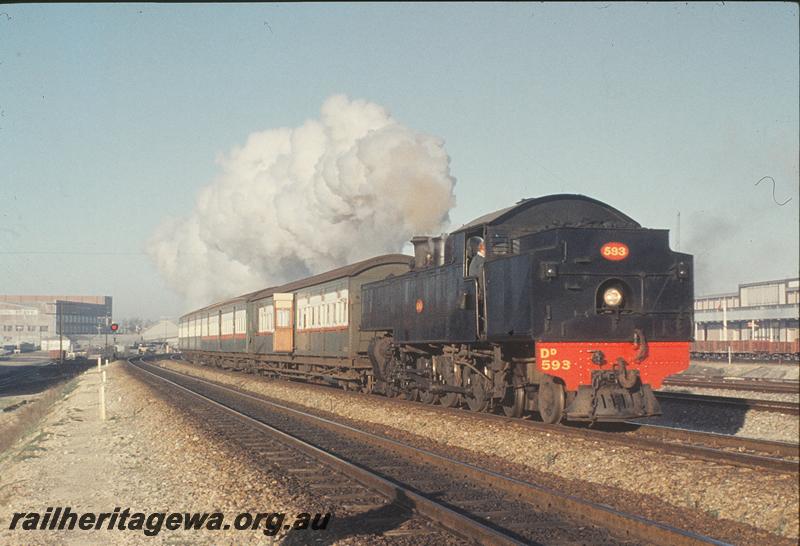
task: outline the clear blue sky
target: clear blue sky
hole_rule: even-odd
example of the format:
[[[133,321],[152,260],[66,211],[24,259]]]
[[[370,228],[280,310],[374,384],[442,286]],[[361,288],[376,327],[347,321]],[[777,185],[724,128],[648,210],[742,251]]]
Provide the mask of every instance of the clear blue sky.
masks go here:
[[[384,105],[404,126],[445,139],[458,203],[450,215],[455,226],[524,197],[560,192],[583,193],[611,203],[646,226],[674,229],[681,212],[681,250],[696,253],[699,293],[734,290],[736,283],[798,275],[798,8],[797,4],[522,4],[504,4],[28,5],[0,5],[0,293],[85,293],[114,295],[116,316],[174,316],[186,310],[182,300],[167,288],[143,248],[161,220],[189,213],[199,191],[219,174],[216,158],[243,144],[250,133],[278,127],[295,127],[317,116],[324,99],[338,92]],[[771,182],[754,183],[767,174],[775,179],[775,196],[784,206],[774,203]]]

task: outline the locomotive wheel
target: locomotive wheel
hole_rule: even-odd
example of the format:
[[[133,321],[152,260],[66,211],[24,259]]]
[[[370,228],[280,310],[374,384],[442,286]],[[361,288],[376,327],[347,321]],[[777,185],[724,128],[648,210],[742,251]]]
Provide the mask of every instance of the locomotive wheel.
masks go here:
[[[397,390],[393,384],[388,382],[383,382],[382,389],[384,395],[388,398],[396,398],[398,394]]]
[[[426,404],[435,404],[439,397],[439,396],[426,390],[419,390],[419,401]]]
[[[458,393],[452,392],[447,392],[439,397],[439,402],[442,406],[452,408],[459,406],[462,400],[462,396]],[[460,386],[460,383],[456,380],[458,379],[454,374],[450,374],[444,377],[446,384],[453,386]]]
[[[539,384],[538,401],[538,409],[542,419],[546,423],[551,424],[555,424],[561,421],[563,417],[565,404],[565,393],[562,385],[551,381],[546,381]]]
[[[418,370],[429,377],[432,377],[432,363],[430,358],[418,358],[416,362],[417,371]],[[418,400],[423,403],[428,404],[435,404],[438,398],[436,394],[432,393],[428,390],[416,389],[418,393]]]
[[[460,395],[457,393],[449,392],[440,396],[439,401],[442,406],[452,408],[458,406],[460,402]]]
[[[511,387],[506,390],[506,394],[501,404],[504,414],[508,417],[518,418],[522,416],[525,408],[526,396],[524,388],[517,388]]]
[[[463,371],[463,384],[467,392],[464,398],[470,410],[476,412],[482,412],[487,408],[489,400],[487,395],[486,380],[481,374],[476,373],[466,366]]]
[[[392,388],[392,392],[391,397],[403,400],[416,401],[417,397],[417,389],[404,390],[399,387],[395,385]]]

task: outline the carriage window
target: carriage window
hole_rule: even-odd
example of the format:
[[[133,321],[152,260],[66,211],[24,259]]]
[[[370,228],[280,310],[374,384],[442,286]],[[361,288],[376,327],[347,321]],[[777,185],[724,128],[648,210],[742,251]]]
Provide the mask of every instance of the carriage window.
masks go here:
[[[228,335],[233,334],[233,312],[229,312],[222,315],[222,335]]]
[[[278,309],[276,315],[276,326],[280,328],[287,328],[291,327],[291,309]]]
[[[258,324],[258,328],[259,332],[274,332],[274,307],[270,305],[259,308]]]
[[[235,316],[235,329],[236,333],[244,333],[246,330],[246,310],[242,309],[236,311]]]

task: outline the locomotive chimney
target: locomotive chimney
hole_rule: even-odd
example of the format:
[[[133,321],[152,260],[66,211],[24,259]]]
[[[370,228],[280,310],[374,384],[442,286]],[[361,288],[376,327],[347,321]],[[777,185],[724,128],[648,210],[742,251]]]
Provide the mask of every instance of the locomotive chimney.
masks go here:
[[[444,263],[444,237],[440,235],[431,239],[433,248],[433,265],[438,266],[442,266]]]
[[[431,265],[433,256],[433,254],[430,243],[430,238],[426,236],[414,236],[411,241],[411,242],[414,247],[414,269],[421,269]]]

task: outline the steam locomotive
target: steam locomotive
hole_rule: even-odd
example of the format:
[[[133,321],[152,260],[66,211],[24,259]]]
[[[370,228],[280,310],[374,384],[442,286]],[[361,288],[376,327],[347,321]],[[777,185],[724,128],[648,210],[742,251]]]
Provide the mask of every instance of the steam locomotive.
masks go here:
[[[501,411],[510,416],[520,416],[526,411],[538,412],[543,421],[611,421],[658,415],[661,411],[652,391],[667,377],[688,368],[693,315],[692,256],[669,250],[667,230],[646,229],[616,209],[587,196],[562,194],[522,200],[513,206],[483,216],[444,237],[413,237],[414,256],[383,255],[312,277],[227,300],[187,314],[180,319],[179,334],[182,353],[193,362],[293,379],[329,383],[346,388],[452,407],[464,404],[472,411]]]

